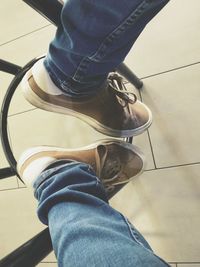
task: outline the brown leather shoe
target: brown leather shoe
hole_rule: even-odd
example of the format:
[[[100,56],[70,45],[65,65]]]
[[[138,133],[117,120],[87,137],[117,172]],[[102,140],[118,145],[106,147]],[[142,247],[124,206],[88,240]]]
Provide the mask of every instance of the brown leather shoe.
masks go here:
[[[50,165],[60,160],[65,160],[82,162],[90,165],[96,174],[101,180],[104,186],[107,191],[115,190],[115,186],[122,185],[128,182],[139,174],[141,174],[144,168],[144,156],[137,146],[118,140],[112,139],[105,139],[97,142],[91,145],[77,149],[67,149],[55,147],[42,146],[29,149],[23,153],[18,162],[17,169],[20,176],[27,185],[32,185],[39,175]]]
[[[109,76],[107,85],[92,96],[72,97],[69,96],[64,93],[53,83],[43,64],[43,59],[40,59],[26,74],[21,83],[25,97],[30,103],[39,108],[50,111],[74,116],[84,121],[98,131],[106,135],[117,137],[126,137],[138,135],[145,131],[152,124],[152,116],[151,112],[147,106],[139,101],[133,93],[126,90],[121,77],[115,74]]]

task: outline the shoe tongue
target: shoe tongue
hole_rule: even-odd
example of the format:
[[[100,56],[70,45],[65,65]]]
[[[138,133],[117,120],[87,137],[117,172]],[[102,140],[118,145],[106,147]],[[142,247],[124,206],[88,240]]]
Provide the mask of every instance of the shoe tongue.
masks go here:
[[[96,167],[96,173],[98,177],[103,181],[101,182],[107,183],[112,181],[116,179],[121,171],[121,166],[119,158],[117,154],[115,153],[111,153],[111,154],[110,154],[107,147],[103,145],[99,145],[96,149],[95,151]],[[111,155],[112,154],[112,157],[111,156]]]
[[[107,154],[107,150],[106,146],[102,145],[101,145],[97,146],[97,147],[95,151],[96,167],[96,173],[99,178],[101,178],[102,170],[104,166],[106,160]]]

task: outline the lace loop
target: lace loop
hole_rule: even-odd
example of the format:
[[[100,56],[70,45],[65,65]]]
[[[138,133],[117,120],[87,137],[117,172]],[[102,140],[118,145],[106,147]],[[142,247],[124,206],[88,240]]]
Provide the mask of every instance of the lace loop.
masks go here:
[[[123,78],[116,73],[111,73],[108,78],[108,82],[110,86],[115,92],[115,93],[119,98],[123,100],[121,104],[124,106],[125,107],[129,104],[134,104],[137,100],[137,96],[132,92],[127,90],[123,82]],[[123,101],[124,101],[124,105],[123,105]]]

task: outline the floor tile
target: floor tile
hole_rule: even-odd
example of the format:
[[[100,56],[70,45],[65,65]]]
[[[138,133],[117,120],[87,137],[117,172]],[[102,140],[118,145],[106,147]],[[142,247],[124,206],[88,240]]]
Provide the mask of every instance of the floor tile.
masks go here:
[[[31,32],[48,24],[50,23],[35,11],[28,6],[27,4],[22,1],[13,0],[11,1],[5,1],[1,4],[0,13],[0,21],[1,29],[7,29],[5,30],[1,30],[0,43],[0,45],[4,43],[8,42],[23,35]]]
[[[42,260],[45,262],[49,262],[53,264],[55,264],[56,260],[56,258],[54,252],[51,252],[47,257]],[[43,263],[42,261],[41,263]]]
[[[14,176],[12,177],[11,177],[3,179],[0,180],[0,191],[5,190],[11,189],[18,188],[17,178]]]
[[[146,161],[146,165],[145,169],[147,170],[154,169],[155,167],[154,163],[151,149],[149,141],[148,135],[147,133],[143,133],[143,134],[133,138],[133,144],[139,147],[143,153],[145,157]]]
[[[4,153],[1,143],[0,144],[0,168],[4,167],[8,167],[8,163],[4,154]]]
[[[3,190],[5,190],[13,188],[17,188],[18,186],[17,180],[15,176],[13,177],[6,178],[4,179],[0,179],[0,191]],[[0,146],[0,171],[4,168],[9,167],[9,164],[8,164],[6,159],[1,145]]]
[[[130,220],[146,238],[156,253],[169,262],[200,262],[200,256],[199,252],[200,242],[200,233],[199,229],[200,221],[200,205],[199,201],[200,195],[199,189],[200,185],[200,165],[195,165],[191,166],[179,167],[160,170],[148,171],[133,182],[129,184],[114,197],[111,202],[111,205],[127,216]]]
[[[154,119],[153,123],[149,130],[154,154],[157,167],[163,167],[182,164],[188,164],[198,162],[200,162],[200,152],[199,154],[200,140],[199,136],[200,134],[200,106],[199,104],[200,92],[199,88],[200,78],[199,74],[200,70],[200,63],[198,65],[147,79],[144,80],[145,86],[142,93],[144,102],[149,106],[152,111]]]
[[[87,145],[91,142],[97,139],[105,138],[106,137],[98,133],[88,126],[83,122],[75,118],[68,116],[57,114],[36,109],[36,110],[31,111],[14,116],[9,118],[9,126],[13,149],[16,159],[20,155],[22,151],[31,146],[42,145],[48,145],[61,146],[71,148]]]
[[[5,93],[13,77],[12,75],[6,73],[0,72],[0,88],[1,86],[0,91],[0,108],[2,105]]]
[[[19,246],[21,245],[45,228],[39,221],[36,215],[36,200],[34,199],[32,190],[28,189],[15,189],[17,190],[1,191],[0,198],[0,210],[2,211],[0,215],[1,226],[0,231],[1,243],[0,258],[4,257]]]
[[[193,0],[192,3],[187,0],[178,0],[174,1],[170,1],[164,8],[149,24],[136,42],[126,59],[126,62],[131,69],[140,77],[144,77],[150,75],[199,61],[200,47],[200,33],[199,29],[200,19],[199,13],[200,5],[200,0]]]
[[[24,66],[26,64],[31,60],[34,58],[46,53],[50,42],[53,38],[55,34],[56,28],[55,26],[51,25],[50,25],[45,28],[43,28],[35,32],[18,39],[5,45],[0,46],[0,54],[3,55],[2,59],[5,60],[9,61],[20,66]]]
[[[36,57],[40,56],[46,53],[48,49],[49,42],[53,38],[55,31],[55,26],[50,26],[32,34],[19,39],[6,45],[0,47],[0,55],[4,55],[3,59],[20,66],[23,66]],[[10,114],[13,114],[34,108],[26,101],[25,101],[23,97],[19,86],[16,90],[11,102],[10,109]],[[7,90],[8,86],[10,82],[13,77],[10,75],[0,72],[1,85],[0,104]],[[32,45],[34,44],[41,44],[39,45]]]
[[[19,112],[23,112],[24,111],[33,109],[33,105],[32,107],[22,96],[22,94],[20,86],[18,86],[9,104],[9,115],[15,114]],[[7,109],[7,105],[5,106],[3,106],[3,101],[5,101],[6,97],[6,92],[8,92],[8,88],[11,82],[14,77],[11,75],[10,75],[3,73],[0,72],[1,86],[0,103],[2,111],[2,112],[6,110],[4,109]]]
[[[18,178],[17,177],[18,181],[18,187],[21,188],[26,188],[27,186]]]

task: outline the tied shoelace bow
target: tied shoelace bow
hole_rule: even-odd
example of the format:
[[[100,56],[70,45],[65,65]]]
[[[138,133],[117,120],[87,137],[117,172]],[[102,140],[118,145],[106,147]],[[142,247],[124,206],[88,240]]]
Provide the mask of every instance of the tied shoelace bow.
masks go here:
[[[134,104],[137,100],[137,96],[132,92],[127,90],[123,82],[123,78],[117,74],[115,73],[111,73],[108,78],[108,82],[110,86],[115,92],[115,94],[123,101],[120,101],[120,105],[121,103],[123,107],[127,107],[129,103],[130,104]]]

